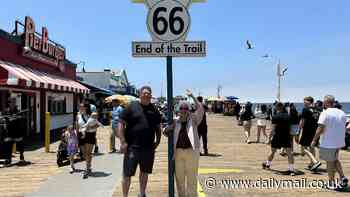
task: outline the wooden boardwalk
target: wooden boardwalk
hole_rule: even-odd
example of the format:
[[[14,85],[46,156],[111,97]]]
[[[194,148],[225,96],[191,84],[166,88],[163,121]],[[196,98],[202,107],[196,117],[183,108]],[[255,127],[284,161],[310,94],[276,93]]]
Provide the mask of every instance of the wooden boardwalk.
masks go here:
[[[334,192],[323,189],[302,188],[298,187],[298,182],[302,183],[303,181],[309,183],[314,180],[322,181],[327,179],[327,174],[325,171],[325,162],[323,162],[319,172],[316,174],[304,169],[308,162],[307,157],[295,156],[295,167],[301,174],[293,177],[282,175],[281,172],[287,170],[287,158],[276,154],[275,159],[272,164],[272,171],[262,170],[261,163],[265,161],[270,149],[268,145],[260,143],[256,143],[248,144],[244,143],[243,129],[239,127],[232,117],[226,117],[219,115],[208,115],[209,137],[209,151],[212,156],[200,158],[199,181],[199,197],[205,196],[209,197],[220,196],[220,197],[231,196],[309,196],[321,197],[326,196],[348,196],[350,193],[344,193]],[[168,196],[167,153],[167,138],[162,138],[162,142],[156,154],[156,158],[154,168],[154,172],[149,178],[147,195],[153,197],[164,197]],[[264,184],[258,188],[241,186],[241,188],[226,188],[222,183],[223,180],[228,180],[237,181],[242,180],[246,181],[250,180],[257,185],[256,181],[266,181],[285,181],[283,182],[293,181],[295,188],[287,187],[277,189],[277,187],[269,188],[263,188]],[[345,151],[341,151],[341,159],[345,173],[350,177],[350,152]],[[130,195],[132,197],[137,196],[139,191],[138,172],[132,180]],[[113,197],[118,197],[122,196],[120,181],[116,187]],[[254,125],[252,128],[252,140],[256,140],[256,129]],[[212,184],[215,178],[216,184]],[[299,152],[299,147],[295,150]]]

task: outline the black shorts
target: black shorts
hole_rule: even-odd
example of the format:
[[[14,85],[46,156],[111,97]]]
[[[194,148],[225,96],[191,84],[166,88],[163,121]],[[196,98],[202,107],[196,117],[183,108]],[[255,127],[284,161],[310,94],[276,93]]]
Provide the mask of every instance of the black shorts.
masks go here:
[[[83,140],[82,136],[82,132],[78,132],[78,136],[77,134],[78,140],[78,144],[79,146],[83,146],[85,143],[85,137]]]
[[[80,132],[78,132],[78,142],[79,146],[82,146],[86,144],[94,144],[92,145],[96,144],[96,133],[94,132],[85,132],[85,136],[86,137],[82,138],[82,133]]]
[[[126,177],[130,177],[135,175],[136,171],[138,165],[140,165],[140,171],[150,174],[152,173],[154,161],[155,153],[155,151],[153,150],[129,148],[126,154],[124,154],[123,169],[123,175]]]
[[[289,135],[283,135],[285,136],[280,135],[276,135],[272,137],[271,143],[271,147],[276,149],[287,148],[291,148],[292,146],[292,137]]]

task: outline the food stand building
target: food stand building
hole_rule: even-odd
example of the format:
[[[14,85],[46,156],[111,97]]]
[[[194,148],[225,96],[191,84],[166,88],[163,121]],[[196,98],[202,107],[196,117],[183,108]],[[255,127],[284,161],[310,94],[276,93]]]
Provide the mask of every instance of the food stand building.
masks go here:
[[[76,81],[76,64],[73,63],[66,59],[66,51],[63,46],[49,39],[47,28],[43,27],[40,34],[35,31],[35,22],[29,17],[25,17],[25,25],[16,20],[15,29],[11,34],[0,29],[0,112],[4,112],[8,106],[10,100],[15,100],[18,110],[26,112],[26,136],[30,136],[44,132],[45,124],[45,113],[50,112],[52,117],[51,122],[51,129],[56,129],[64,127],[73,123],[74,115],[74,107],[77,103],[77,94],[87,94],[89,89],[85,87]]]

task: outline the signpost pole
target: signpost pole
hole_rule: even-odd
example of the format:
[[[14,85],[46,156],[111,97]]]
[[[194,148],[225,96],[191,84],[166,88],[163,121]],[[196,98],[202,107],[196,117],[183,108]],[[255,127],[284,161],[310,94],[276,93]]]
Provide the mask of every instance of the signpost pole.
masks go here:
[[[173,122],[173,79],[172,62],[172,58],[171,56],[167,56],[166,61],[167,59],[167,108],[168,114],[167,112],[168,125],[172,124]],[[173,143],[173,132],[170,132],[170,133],[168,137],[168,186],[169,197],[174,197],[174,166],[173,154],[174,156],[173,148],[174,144]]]

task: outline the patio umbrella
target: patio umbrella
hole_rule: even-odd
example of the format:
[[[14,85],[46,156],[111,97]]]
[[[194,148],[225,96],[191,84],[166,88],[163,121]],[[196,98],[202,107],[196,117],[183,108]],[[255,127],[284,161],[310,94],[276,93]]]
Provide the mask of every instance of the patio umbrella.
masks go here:
[[[232,96],[225,97],[229,100],[238,100],[240,98],[233,96]]]
[[[138,98],[135,97],[130,95],[124,95],[125,100],[128,102],[136,101]]]
[[[113,100],[117,100],[121,102],[123,101],[127,101],[127,98],[122,95],[115,94],[117,95],[108,96],[110,97],[105,98],[105,102],[108,103],[112,102]]]

